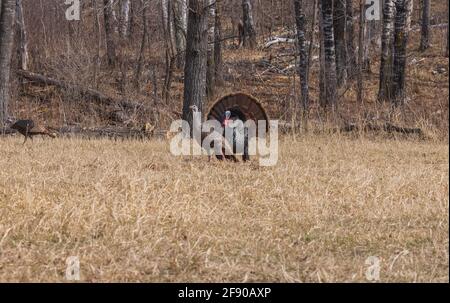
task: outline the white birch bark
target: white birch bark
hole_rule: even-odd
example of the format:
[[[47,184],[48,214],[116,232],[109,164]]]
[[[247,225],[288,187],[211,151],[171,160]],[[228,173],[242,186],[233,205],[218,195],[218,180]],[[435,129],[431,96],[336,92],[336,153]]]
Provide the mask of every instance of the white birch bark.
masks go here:
[[[130,12],[131,5],[130,0],[122,0],[121,7],[121,17],[120,32],[122,37],[127,37],[129,33]]]
[[[28,46],[28,37],[24,18],[22,0],[17,0],[16,2],[17,16],[17,23],[19,31],[19,47],[18,45],[19,51],[19,65],[22,70],[28,70],[29,57]]]

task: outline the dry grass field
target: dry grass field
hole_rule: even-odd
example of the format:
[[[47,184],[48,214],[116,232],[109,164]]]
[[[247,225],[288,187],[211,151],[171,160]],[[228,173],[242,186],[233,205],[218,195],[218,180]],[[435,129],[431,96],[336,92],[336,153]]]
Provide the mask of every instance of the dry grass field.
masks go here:
[[[430,141],[356,138],[321,135],[294,139],[287,137],[282,139],[278,164],[273,167],[259,167],[255,159],[249,164],[222,163],[199,158],[172,156],[166,141],[126,141],[63,139],[41,140],[22,146],[22,138],[0,138],[0,281],[65,281],[66,257],[78,256],[81,263],[81,281],[123,281],[176,282],[243,281],[307,282],[366,281],[366,259],[373,255],[380,259],[380,282],[449,281],[449,144]]]

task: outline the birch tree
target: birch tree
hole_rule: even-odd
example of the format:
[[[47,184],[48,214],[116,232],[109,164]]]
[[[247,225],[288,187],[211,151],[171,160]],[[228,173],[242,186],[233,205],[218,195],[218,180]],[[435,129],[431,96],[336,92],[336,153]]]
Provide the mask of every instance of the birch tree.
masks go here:
[[[304,2],[301,0],[294,0],[295,19],[296,23],[297,32],[298,48],[299,57],[300,57],[298,69],[298,74],[300,79],[301,95],[301,103],[303,115],[303,122],[306,127],[306,122],[307,114],[309,111],[309,96],[308,73],[308,54],[306,44],[306,19],[304,11]]]
[[[323,39],[324,33],[323,28],[322,7],[321,0],[318,0],[319,22],[318,20],[319,26],[319,38],[320,42],[319,51],[319,102],[321,106],[325,108],[327,106],[327,102],[325,88],[326,88],[325,83],[326,82],[325,77],[325,64],[324,41],[324,37]]]
[[[323,98],[322,105],[331,106],[332,110],[335,111],[337,107],[336,92],[337,85],[336,70],[335,46],[334,41],[333,18],[333,1],[327,0],[320,0],[320,12],[322,27],[322,32],[321,37],[323,48]]]
[[[393,72],[393,100],[395,104],[403,104],[406,96],[405,88],[406,82],[405,83],[406,69],[406,51],[409,33],[410,21],[412,9],[411,4],[411,0],[397,0],[395,5],[396,7],[395,28],[394,37],[394,49]]]
[[[173,69],[174,62],[177,54],[175,47],[175,41],[173,21],[173,9],[172,11],[173,4],[172,0],[161,0],[162,18],[162,25],[164,37],[165,49],[165,73],[163,91],[163,98],[167,102],[169,98],[170,91],[172,79]]]
[[[395,8],[393,0],[384,0],[383,13],[383,19],[382,42],[381,54],[380,73],[378,99],[381,101],[385,101],[390,99],[392,94],[391,86],[393,78],[392,72],[393,60],[393,34],[394,26]]]
[[[16,5],[17,13],[16,11],[17,20],[16,25],[17,23],[19,37],[18,41],[19,63],[19,67],[23,70],[27,70],[29,61],[28,40],[27,31],[24,18],[22,0],[17,0]]]
[[[253,19],[253,9],[250,0],[242,0],[243,14],[243,46],[245,47],[254,48],[256,45],[256,32]]]
[[[365,36],[366,32],[365,31],[366,26],[365,9],[366,8],[365,4],[365,0],[360,0],[360,11],[359,34],[358,57],[358,64],[357,87],[357,102],[362,105],[364,96],[363,95],[364,88],[363,77],[363,72],[365,68],[366,61],[365,52],[365,40],[366,42]]]
[[[163,25],[164,38],[167,44],[167,47],[170,48],[170,53],[173,55],[175,52],[174,48],[175,42],[175,33],[173,21],[173,1],[175,0],[161,0],[162,17]]]
[[[104,14],[105,28],[106,50],[108,61],[109,66],[115,66],[117,57],[116,56],[115,28],[116,27],[115,22],[115,17],[113,8],[112,4],[113,4],[111,0],[104,0]]]
[[[352,0],[346,0],[346,33],[345,37],[346,41],[347,61],[347,78],[353,78],[355,74],[355,67],[357,66],[356,61],[355,49],[355,44],[354,24],[353,20],[354,16]]]
[[[188,14],[188,0],[180,0],[181,4],[182,4],[181,7],[182,27],[186,34],[187,32]]]
[[[2,126],[8,116],[8,108],[10,96],[10,69],[14,35],[14,23],[16,12],[16,0],[1,0],[0,11],[0,124]]]
[[[121,0],[121,4],[120,9],[121,7],[120,20],[120,33],[123,39],[124,38],[129,36],[130,21],[131,1],[132,0]]]
[[[396,105],[403,105],[406,95],[405,87],[406,85],[405,79],[406,69],[406,50],[409,34],[412,9],[412,0],[385,0],[383,16],[384,18],[383,25],[382,46],[382,50],[380,70],[380,77],[379,100],[392,102]]]

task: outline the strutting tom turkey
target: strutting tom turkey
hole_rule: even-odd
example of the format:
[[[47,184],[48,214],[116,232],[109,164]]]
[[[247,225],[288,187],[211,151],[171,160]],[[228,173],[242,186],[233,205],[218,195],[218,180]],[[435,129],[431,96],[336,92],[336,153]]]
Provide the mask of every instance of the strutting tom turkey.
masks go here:
[[[240,92],[225,96],[216,101],[207,113],[206,120],[218,120],[224,127],[229,125],[234,126],[233,131],[233,151],[236,153],[239,135],[243,135],[243,142],[244,146],[243,159],[245,161],[249,160],[248,145],[250,135],[247,130],[243,125],[247,120],[253,120],[257,126],[259,121],[265,121],[266,125],[266,131],[268,131],[269,125],[269,121],[268,116],[263,107],[257,99],[250,95]],[[241,134],[239,132],[242,130]]]

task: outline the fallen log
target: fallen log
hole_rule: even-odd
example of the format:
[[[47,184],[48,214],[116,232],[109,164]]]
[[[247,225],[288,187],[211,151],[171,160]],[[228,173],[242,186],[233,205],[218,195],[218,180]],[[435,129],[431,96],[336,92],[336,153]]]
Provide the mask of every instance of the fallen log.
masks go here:
[[[152,128],[133,129],[129,128],[107,127],[99,128],[87,128],[76,126],[67,126],[59,128],[52,127],[48,127],[51,131],[56,133],[57,137],[61,138],[68,137],[73,137],[87,139],[98,139],[105,138],[117,140],[118,139],[136,139],[141,140],[153,138],[162,138],[166,136],[167,130],[156,130]],[[8,128],[0,128],[0,136],[5,135],[12,135],[16,133],[16,131]]]
[[[69,127],[53,128],[51,129],[54,130],[58,133],[58,137],[74,137],[89,138],[93,138],[100,139],[98,138],[121,139],[148,139],[153,136],[153,131],[146,131],[142,129],[119,128],[115,127],[93,128],[85,128],[74,126],[67,126]]]
[[[0,128],[0,135],[8,135],[16,133],[16,131],[12,129],[8,128]]]
[[[264,45],[264,48],[268,48],[275,44],[284,43],[295,43],[296,40],[294,39],[288,38],[276,37],[272,40],[271,40]]]
[[[114,98],[108,96],[99,91],[92,89],[83,87],[79,85],[72,84],[61,80],[56,79],[32,72],[23,70],[17,70],[17,75],[23,78],[41,85],[49,85],[54,86],[59,88],[72,90],[80,94],[88,97],[96,101],[101,104],[110,105],[118,105],[124,108],[137,108],[143,105],[139,104],[139,103],[127,100],[118,100]]]
[[[421,129],[419,128],[408,128],[394,125],[389,123],[385,123],[383,126],[384,131],[391,132],[396,132],[406,134],[414,134],[423,135],[423,133]]]
[[[169,111],[161,109],[155,107],[151,108],[147,105],[135,101],[125,100],[121,100],[110,97],[106,95],[99,91],[93,89],[87,88],[81,86],[68,83],[64,81],[59,80],[39,74],[27,71],[21,70],[17,70],[17,74],[21,77],[28,80],[36,83],[40,85],[51,85],[60,88],[73,90],[92,99],[96,101],[100,104],[107,105],[114,105],[119,106],[123,109],[129,109],[133,110],[138,109],[150,110],[158,112],[160,114],[168,116],[173,119],[172,114],[177,118],[181,117],[181,113],[173,110]]]
[[[362,126],[352,123],[350,123],[341,128],[339,132],[346,132],[363,131],[367,132],[368,131],[383,131],[388,133],[392,133],[397,132],[395,133],[410,134],[415,134],[423,136],[423,131],[419,128],[410,128],[398,126],[392,124],[388,122],[380,125],[370,123]]]

